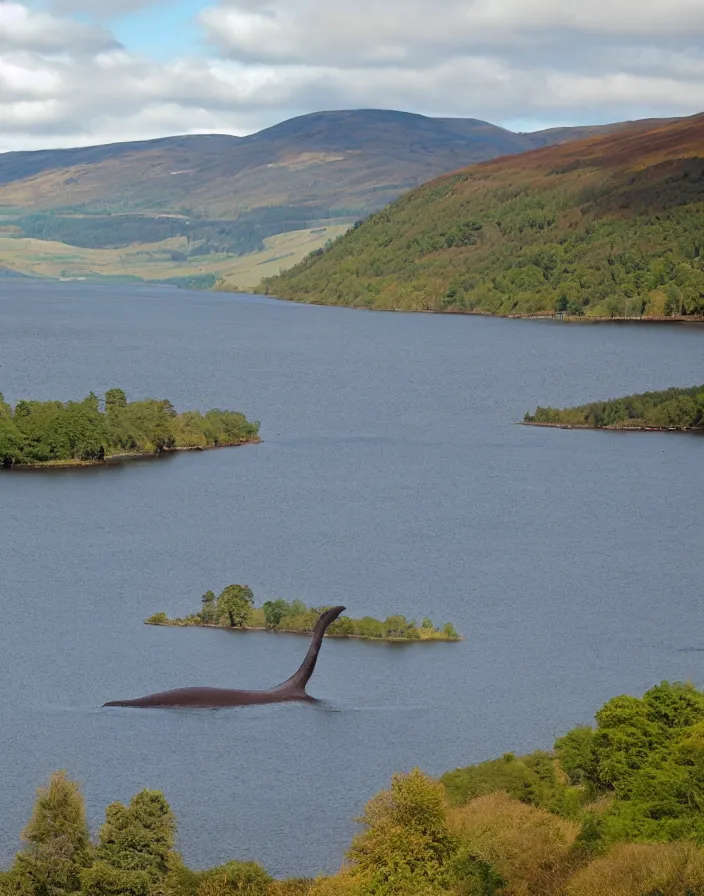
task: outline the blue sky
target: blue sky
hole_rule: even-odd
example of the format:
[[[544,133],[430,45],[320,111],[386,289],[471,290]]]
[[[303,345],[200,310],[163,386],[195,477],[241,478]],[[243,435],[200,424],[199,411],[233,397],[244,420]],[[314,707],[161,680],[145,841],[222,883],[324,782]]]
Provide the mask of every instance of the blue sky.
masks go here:
[[[354,4],[314,0],[0,0],[0,150],[78,145],[199,132],[249,133],[307,111],[369,107],[404,110],[429,115],[481,118],[516,130],[531,131],[543,127],[694,114],[704,110],[704,0],[484,0],[355,0]]]
[[[109,21],[111,30],[115,37],[131,51],[164,60],[185,55],[206,55],[206,49],[203,39],[202,29],[197,25],[196,16],[204,6],[203,0],[172,0],[172,2],[160,2],[146,8],[118,16]]]

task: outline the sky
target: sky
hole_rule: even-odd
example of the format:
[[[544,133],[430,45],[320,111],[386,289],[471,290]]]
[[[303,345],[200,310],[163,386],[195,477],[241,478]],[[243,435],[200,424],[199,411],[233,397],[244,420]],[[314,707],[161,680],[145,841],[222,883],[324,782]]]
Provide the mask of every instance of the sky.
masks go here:
[[[324,0],[0,0],[0,152],[86,145],[190,133],[247,134],[303,113],[329,109],[386,108],[437,116],[481,118],[514,130],[695,114],[704,110],[704,0]]]

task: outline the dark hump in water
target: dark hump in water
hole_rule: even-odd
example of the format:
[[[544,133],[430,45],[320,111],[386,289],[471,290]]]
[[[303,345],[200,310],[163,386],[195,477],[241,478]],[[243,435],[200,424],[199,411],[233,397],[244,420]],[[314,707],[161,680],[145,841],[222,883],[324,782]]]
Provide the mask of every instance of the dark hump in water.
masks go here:
[[[346,608],[342,606],[336,606],[324,612],[317,621],[307,654],[298,670],[288,679],[272,689],[259,691],[236,690],[202,687],[181,688],[157,693],[139,698],[107,702],[103,706],[134,707],[199,707],[212,708],[281,702],[311,700],[305,689],[308,681],[313,673],[324,634],[328,627]]]

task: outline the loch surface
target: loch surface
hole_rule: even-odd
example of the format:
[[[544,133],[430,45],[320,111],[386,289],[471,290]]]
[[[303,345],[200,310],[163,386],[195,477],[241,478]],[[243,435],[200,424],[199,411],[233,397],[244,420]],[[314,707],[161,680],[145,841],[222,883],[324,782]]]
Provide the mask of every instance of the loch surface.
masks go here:
[[[105,469],[0,474],[1,547],[0,606],[0,863],[11,859],[38,785],[60,767],[83,782],[91,823],[97,829],[106,805],[146,787],[162,789],[179,817],[179,848],[197,868],[235,858],[260,860],[276,875],[330,872],[338,866],[364,802],[388,782],[392,772],[418,766],[433,774],[503,753],[545,748],[570,726],[588,722],[605,699],[620,693],[638,694],[666,677],[704,683],[703,439],[692,435],[565,431],[516,426],[515,421],[538,404],[564,406],[641,391],[704,382],[704,329],[694,326],[576,325],[470,317],[388,314],[296,305],[263,298],[175,290],[5,281],[0,287],[0,389],[6,398],[71,399],[119,385],[132,397],[168,397],[178,409],[230,407],[262,421],[260,445],[135,462]],[[142,620],[156,610],[180,616],[199,606],[201,593],[235,582],[251,585],[259,601],[278,596],[315,605],[345,604],[352,616],[395,614],[453,622],[466,639],[458,644],[397,645],[327,639],[308,690],[323,703],[214,710],[101,709],[103,702],[180,686],[270,687],[292,674],[306,652],[306,637],[144,626]]]

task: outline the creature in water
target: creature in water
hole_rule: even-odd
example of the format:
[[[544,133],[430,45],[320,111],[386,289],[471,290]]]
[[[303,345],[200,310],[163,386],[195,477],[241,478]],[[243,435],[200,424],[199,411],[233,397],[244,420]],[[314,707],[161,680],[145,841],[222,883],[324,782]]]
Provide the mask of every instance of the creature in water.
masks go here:
[[[313,701],[304,688],[313,673],[324,634],[328,627],[346,608],[342,606],[336,606],[324,612],[317,621],[310,646],[303,662],[294,675],[274,688],[267,690],[237,690],[202,687],[181,688],[152,694],[139,698],[113,701],[103,704],[109,707],[227,707],[295,701]]]

